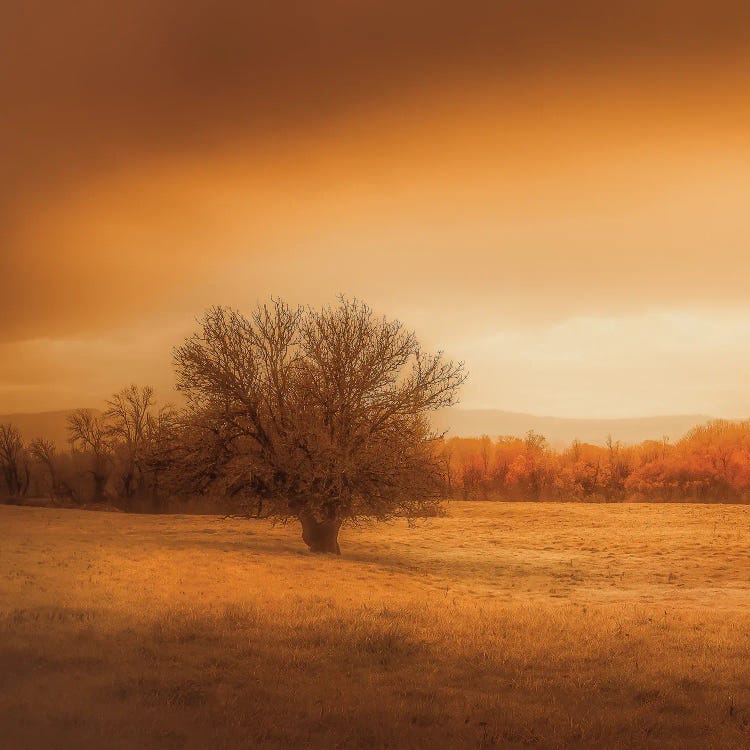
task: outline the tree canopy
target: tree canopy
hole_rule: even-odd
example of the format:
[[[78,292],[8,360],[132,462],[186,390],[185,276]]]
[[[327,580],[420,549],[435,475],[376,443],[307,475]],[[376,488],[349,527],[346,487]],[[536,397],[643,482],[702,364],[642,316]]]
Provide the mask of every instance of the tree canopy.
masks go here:
[[[417,515],[438,500],[442,485],[442,465],[428,417],[431,411],[453,405],[465,376],[462,364],[446,360],[441,353],[425,353],[414,335],[398,321],[378,316],[365,303],[342,298],[336,306],[322,308],[292,307],[279,300],[258,306],[249,317],[229,308],[214,307],[205,314],[196,333],[174,351],[178,387],[189,403],[179,436],[174,474],[184,491],[219,491],[253,502],[259,515],[300,519],[304,540],[313,551],[338,552],[338,530],[344,521],[363,518],[386,519],[396,514]]]

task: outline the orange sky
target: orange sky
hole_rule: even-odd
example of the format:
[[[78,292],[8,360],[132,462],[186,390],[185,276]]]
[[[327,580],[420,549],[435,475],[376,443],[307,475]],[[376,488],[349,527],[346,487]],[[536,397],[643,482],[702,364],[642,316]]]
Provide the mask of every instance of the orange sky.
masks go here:
[[[31,0],[10,11],[0,30],[0,93],[9,104],[0,123],[0,160],[6,173],[0,198],[0,413],[95,405],[127,381],[152,382],[165,398],[171,389],[170,352],[208,304],[225,303],[246,309],[273,294],[298,302],[326,303],[343,291],[409,323],[427,343],[466,361],[470,374],[463,405],[569,416],[628,416],[685,411],[744,417],[750,412],[750,211],[750,8],[739,2],[560,3],[552,0],[448,4],[332,0],[299,4],[159,1],[61,4]]]

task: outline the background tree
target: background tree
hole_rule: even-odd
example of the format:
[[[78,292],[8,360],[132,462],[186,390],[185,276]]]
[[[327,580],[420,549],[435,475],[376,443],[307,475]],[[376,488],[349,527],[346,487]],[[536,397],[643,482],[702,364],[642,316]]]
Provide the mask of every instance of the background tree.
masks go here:
[[[462,365],[443,360],[442,354],[425,354],[415,338],[401,323],[376,316],[365,304],[342,298],[338,306],[321,309],[293,308],[280,301],[258,307],[249,318],[233,310],[217,307],[206,312],[199,331],[174,352],[178,387],[189,403],[181,432],[180,449],[173,474],[182,490],[213,490],[262,501],[262,515],[300,520],[303,540],[315,552],[339,552],[338,533],[343,521],[365,518],[386,519],[398,514],[413,516],[434,505],[441,495],[443,466],[427,417],[431,411],[453,405],[464,376]]]
[[[144,477],[144,491],[152,499],[154,509],[161,509],[164,499],[164,490],[168,488],[168,484],[163,481],[173,462],[177,449],[177,429],[179,422],[177,411],[170,405],[165,405],[157,410],[148,412],[142,441],[137,454],[137,460]]]
[[[24,496],[28,487],[30,479],[30,472],[28,458],[19,430],[12,423],[0,424],[0,468],[9,497],[16,498]]]
[[[86,471],[91,475],[94,487],[93,496],[94,502],[102,502],[105,498],[105,491],[111,470],[113,452],[107,425],[102,417],[90,409],[77,409],[68,416],[67,420],[71,446],[74,451],[81,451],[89,456],[89,467]]]
[[[153,419],[152,411],[155,405],[154,392],[150,386],[131,385],[112,396],[107,402],[107,408],[104,414],[106,422],[106,432],[120,464],[120,480],[122,484],[122,494],[126,499],[144,493],[146,486],[146,448],[149,438],[149,428]]]
[[[54,500],[64,500],[75,501],[75,493],[68,483],[60,477],[58,469],[56,448],[54,442],[48,439],[36,438],[28,446],[29,455],[43,467],[47,475],[50,497]]]

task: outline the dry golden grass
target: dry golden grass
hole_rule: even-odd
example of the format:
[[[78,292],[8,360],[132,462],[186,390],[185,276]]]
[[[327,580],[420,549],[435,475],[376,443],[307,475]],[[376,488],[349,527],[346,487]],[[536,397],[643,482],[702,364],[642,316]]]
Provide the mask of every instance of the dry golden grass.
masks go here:
[[[219,748],[360,748],[567,747],[750,748],[750,508],[745,506],[514,504],[454,503],[447,518],[432,519],[411,530],[405,523],[343,530],[343,559],[319,558],[304,553],[296,526],[185,516],[143,516],[0,506],[0,748]]]

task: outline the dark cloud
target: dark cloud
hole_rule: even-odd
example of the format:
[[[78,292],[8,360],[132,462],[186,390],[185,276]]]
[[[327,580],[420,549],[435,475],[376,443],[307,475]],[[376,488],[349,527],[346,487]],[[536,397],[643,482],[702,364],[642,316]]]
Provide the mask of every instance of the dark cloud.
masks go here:
[[[92,0],[65,3],[29,0],[5,4],[0,30],[0,90],[3,94],[2,139],[5,199],[21,198],[26,190],[39,191],[41,182],[66,177],[80,170],[113,168],[135,150],[148,152],[198,147],[238,133],[297,128],[413,84],[435,83],[452,76],[498,74],[509,78],[531,70],[612,64],[661,68],[687,67],[713,60],[734,61],[750,44],[750,6],[745,2],[680,0],[609,3],[598,0],[467,0],[451,3],[417,0],[234,1]]]
[[[468,0],[450,3],[427,0],[307,0],[303,1],[153,0],[28,0],[4,4],[0,14],[0,163],[0,319],[5,319],[0,338],[11,339],[75,332],[93,321],[101,325],[161,294],[165,275],[175,288],[204,273],[208,260],[183,259],[196,235],[189,221],[200,200],[173,198],[177,189],[140,196],[127,186],[100,211],[102,188],[136,165],[143,173],[173,156],[205,153],[235,142],[260,144],[318,130],[353,112],[375,110],[398,94],[415,97],[424,89],[454,91],[474,81],[521,82],[536,75],[570,75],[585,83],[590,78],[606,94],[609,72],[630,73],[643,82],[678,74],[689,92],[693,74],[700,72],[700,84],[746,69],[750,39],[750,5],[745,1],[651,0],[611,3],[600,0]],[[75,195],[71,230],[64,212]],[[93,229],[84,232],[88,211]],[[426,139],[434,123],[423,123]]]

